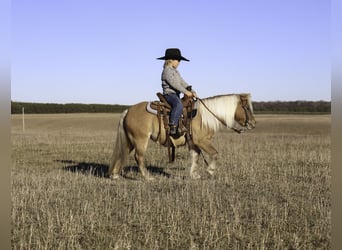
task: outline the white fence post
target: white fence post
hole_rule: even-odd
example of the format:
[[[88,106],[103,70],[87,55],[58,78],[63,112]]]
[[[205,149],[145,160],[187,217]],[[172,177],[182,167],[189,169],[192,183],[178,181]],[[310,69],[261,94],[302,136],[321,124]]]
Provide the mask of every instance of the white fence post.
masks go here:
[[[22,107],[22,129],[24,133],[25,131],[25,122],[24,111],[24,107]]]

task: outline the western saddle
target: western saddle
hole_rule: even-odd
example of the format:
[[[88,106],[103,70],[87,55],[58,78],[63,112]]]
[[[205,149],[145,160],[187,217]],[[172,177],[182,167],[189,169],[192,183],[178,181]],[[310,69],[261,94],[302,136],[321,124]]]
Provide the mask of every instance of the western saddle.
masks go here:
[[[181,99],[183,106],[183,113],[179,121],[178,130],[182,131],[173,136],[170,135],[169,118],[170,113],[172,108],[165,98],[162,93],[158,92],[157,95],[160,101],[155,101],[150,104],[151,108],[157,111],[157,115],[159,123],[159,132],[157,140],[159,139],[161,144],[167,146],[168,150],[169,162],[174,162],[175,158],[175,147],[182,146],[188,143],[189,148],[192,148],[193,144],[192,142],[191,123],[192,118],[196,115],[196,109],[194,108],[195,104],[195,100],[191,98],[185,96]],[[163,118],[164,127],[166,136],[166,140],[162,143],[160,136],[161,130],[162,120]]]

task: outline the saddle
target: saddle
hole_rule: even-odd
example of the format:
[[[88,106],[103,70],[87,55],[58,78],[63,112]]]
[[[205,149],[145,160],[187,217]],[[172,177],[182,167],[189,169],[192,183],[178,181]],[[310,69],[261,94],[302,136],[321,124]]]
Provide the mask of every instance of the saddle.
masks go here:
[[[170,129],[169,125],[169,118],[172,107],[171,106],[161,92],[156,93],[160,101],[154,101],[150,103],[150,108],[156,111],[159,123],[159,131],[158,138],[160,138],[161,129],[161,119],[163,119],[164,126],[166,137],[165,143],[159,142],[168,147],[169,161],[173,162],[175,158],[175,147],[182,146],[188,143],[188,147],[192,147],[191,120],[195,117],[197,109],[195,106],[195,101],[191,98],[185,96],[181,99],[183,106],[183,113],[179,121],[178,129],[184,132],[179,133],[175,136],[169,136]],[[172,150],[172,155],[170,151],[170,150]]]

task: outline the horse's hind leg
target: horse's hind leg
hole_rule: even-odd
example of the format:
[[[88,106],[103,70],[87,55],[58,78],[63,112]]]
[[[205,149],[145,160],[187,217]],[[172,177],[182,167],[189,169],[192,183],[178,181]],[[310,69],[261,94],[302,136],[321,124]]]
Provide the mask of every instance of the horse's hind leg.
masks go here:
[[[122,169],[127,157],[129,154],[133,149],[130,145],[127,145],[127,147],[121,150],[120,155],[121,153],[120,157],[115,158],[115,154],[112,158],[112,161],[111,161],[108,173],[108,176],[112,179],[116,179],[120,177],[122,173]]]
[[[139,167],[140,171],[144,178],[148,180],[152,180],[154,179],[150,174],[146,168],[144,161],[144,155],[147,148],[148,142],[148,138],[146,141],[142,141],[139,143],[137,143],[135,151],[135,159]]]

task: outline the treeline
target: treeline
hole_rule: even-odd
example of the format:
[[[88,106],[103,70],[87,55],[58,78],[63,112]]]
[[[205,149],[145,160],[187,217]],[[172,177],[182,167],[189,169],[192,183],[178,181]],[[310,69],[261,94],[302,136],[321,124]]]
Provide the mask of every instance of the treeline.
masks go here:
[[[271,102],[253,102],[253,106],[255,113],[331,113],[331,102],[323,101],[273,101]]]
[[[22,113],[22,109],[23,107],[26,114],[37,114],[60,113],[120,113],[130,106],[122,105],[96,104],[84,104],[74,103],[66,104],[44,103],[38,103],[16,102],[11,102],[11,114],[17,114]]]
[[[131,106],[124,105],[95,104],[79,104],[75,103],[67,104],[41,103],[13,102],[11,102],[11,114],[18,114],[22,113],[23,106],[26,114],[36,114],[59,113],[120,113]],[[266,113],[327,113],[331,113],[331,102],[323,101],[273,101],[271,102],[253,102],[253,106],[255,114]]]

